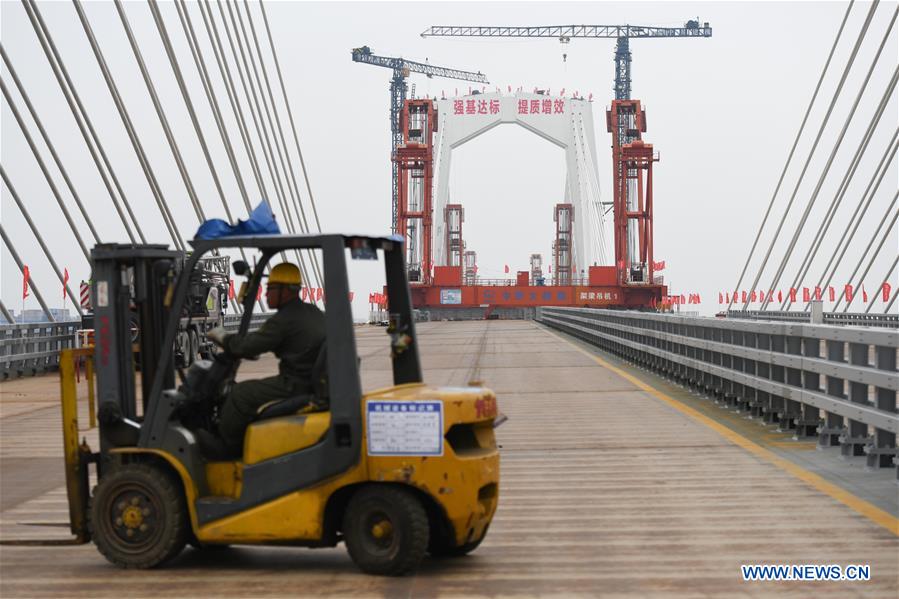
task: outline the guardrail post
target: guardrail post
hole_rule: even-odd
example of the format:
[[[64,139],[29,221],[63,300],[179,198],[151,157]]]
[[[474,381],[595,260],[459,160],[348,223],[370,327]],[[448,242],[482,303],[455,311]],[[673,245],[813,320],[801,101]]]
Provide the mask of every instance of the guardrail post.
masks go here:
[[[771,397],[770,393],[760,390],[756,390],[756,396],[754,402],[750,403],[752,417],[760,419],[764,424],[768,421],[766,416],[770,413],[771,401]],[[770,380],[771,376],[771,364],[762,360],[755,361],[756,371],[756,376],[763,379]],[[767,352],[771,352],[771,335],[764,333],[758,333],[756,336],[756,348]]]
[[[896,444],[896,434],[885,430],[874,428],[873,444],[866,447],[867,459],[867,468],[892,467],[892,458],[897,455]],[[875,346],[875,367],[879,370],[897,372],[897,355],[896,348]],[[897,412],[896,391],[875,386],[875,408],[894,414]]]
[[[821,423],[820,412],[818,408],[803,403],[801,409],[802,413],[800,418],[796,421],[796,437],[807,437],[816,436]],[[813,358],[820,358],[820,340],[815,338],[801,338],[803,356]],[[802,387],[807,390],[820,391],[820,377],[818,373],[802,370]]]
[[[847,430],[840,439],[841,445],[841,455],[845,458],[864,455],[864,448],[869,442],[869,429],[867,424],[849,418]],[[860,366],[868,366],[869,345],[860,343],[849,343],[849,358],[850,364]],[[869,386],[863,383],[849,381],[849,400],[853,403],[869,406]]]
[[[778,423],[778,430],[785,427],[789,428],[790,423],[785,421],[782,416],[786,410],[785,400],[781,395],[771,394],[769,401],[769,406],[765,414],[765,423],[772,424]],[[785,336],[778,334],[772,334],[770,337],[770,349],[772,353],[777,353],[781,354],[785,353]],[[780,383],[785,383],[785,367],[773,363],[769,365],[770,371],[770,380]]]
[[[741,404],[742,409],[749,411],[750,416],[757,416],[760,412],[758,404],[758,393],[756,389],[747,385],[742,385],[742,396],[744,400]],[[753,332],[743,331],[743,346],[754,349],[758,347],[758,336]],[[751,376],[757,376],[758,367],[756,359],[744,358],[743,363],[744,367],[743,372]]]
[[[833,447],[840,444],[840,437],[845,432],[844,420],[842,416],[825,411],[825,417],[823,425],[819,428],[818,447]],[[845,364],[845,341],[826,340],[827,360]],[[826,380],[826,391],[828,395],[841,399],[846,399],[844,390],[845,384],[844,379],[827,375]]]
[[[729,379],[723,379],[721,387],[721,397],[719,403],[726,405],[730,405],[734,396],[734,383]],[[734,369],[734,358],[731,352],[724,352],[721,357],[721,364],[724,369]],[[734,332],[730,330],[725,329],[721,331],[721,341],[726,345],[732,345]]]
[[[784,409],[781,415],[781,430],[795,429],[798,425],[797,421],[801,418],[801,403],[784,397]],[[786,366],[785,371],[785,381],[787,385],[798,388],[802,388],[802,370]],[[785,353],[795,355],[801,355],[802,344],[800,337],[788,336],[785,340]]]

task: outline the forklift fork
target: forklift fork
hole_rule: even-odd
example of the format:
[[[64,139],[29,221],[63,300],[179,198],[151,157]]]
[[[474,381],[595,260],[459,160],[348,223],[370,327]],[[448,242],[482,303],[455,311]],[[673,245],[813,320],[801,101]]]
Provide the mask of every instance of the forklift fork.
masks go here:
[[[62,419],[66,486],[70,519],[70,529],[75,538],[71,540],[71,544],[82,544],[90,541],[90,535],[87,524],[87,517],[89,506],[89,463],[97,461],[85,439],[79,443],[76,376],[77,370],[76,357],[85,357],[90,421],[90,425],[94,426],[95,403],[93,377],[93,347],[87,348],[65,349],[60,352],[59,367],[60,371]]]
[[[69,527],[74,537],[55,539],[0,539],[0,545],[9,546],[33,546],[78,545],[90,542],[90,535],[87,523],[89,504],[89,464],[97,461],[97,454],[93,453],[83,438],[79,444],[79,436],[77,402],[77,369],[76,358],[85,358],[85,370],[88,393],[90,427],[96,427],[94,401],[93,361],[93,347],[73,349],[64,349],[60,351],[59,366],[61,386],[61,401],[66,485],[69,508]],[[42,525],[57,526],[56,522]]]

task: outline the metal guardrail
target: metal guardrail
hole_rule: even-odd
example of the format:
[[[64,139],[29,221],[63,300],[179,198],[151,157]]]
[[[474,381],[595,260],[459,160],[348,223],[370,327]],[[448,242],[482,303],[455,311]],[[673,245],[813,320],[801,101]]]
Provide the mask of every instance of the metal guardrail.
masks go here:
[[[0,380],[29,376],[57,370],[59,366],[59,355],[61,350],[77,347],[77,333],[82,327],[81,320],[61,322],[48,322],[28,324],[0,325]],[[223,326],[230,332],[234,332],[238,329],[241,315],[227,315]],[[270,313],[252,315],[250,330],[256,330],[267,319]]]
[[[824,312],[822,318],[822,324],[845,325],[882,327],[891,328],[899,328],[899,314],[884,314]],[[730,310],[726,312],[727,318],[734,319],[762,320],[775,321],[812,323],[812,316],[810,312],[796,311],[754,311]]]
[[[677,381],[691,389],[744,410],[770,424],[796,431],[796,437],[817,435],[819,447],[840,447],[842,456],[865,456],[868,468],[891,467],[897,454],[896,437],[899,427],[896,398],[899,387],[897,368],[898,331],[883,328],[821,325],[799,323],[707,318],[581,308],[543,308],[537,308],[537,321],[580,338],[621,357]]]
[[[0,326],[0,381],[21,376],[29,376],[57,369],[59,364],[59,353],[63,349],[76,347],[76,332],[82,327],[79,321],[52,322],[6,325]]]

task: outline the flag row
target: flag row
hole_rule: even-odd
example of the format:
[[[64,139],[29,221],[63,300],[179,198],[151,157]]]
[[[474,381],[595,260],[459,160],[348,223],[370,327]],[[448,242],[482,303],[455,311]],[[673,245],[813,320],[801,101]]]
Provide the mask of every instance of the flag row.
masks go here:
[[[790,288],[786,290],[761,290],[723,291],[718,293],[718,304],[725,304],[737,303],[744,304],[774,302],[782,303],[787,300],[791,303],[817,301],[824,301],[835,302],[839,295],[849,303],[856,297],[860,297],[866,304],[869,300],[868,292],[863,284],[857,287],[847,284],[839,287],[831,286],[824,288],[818,286],[812,287]],[[887,282],[883,282],[875,293],[879,293],[884,303],[890,300],[893,285]]]

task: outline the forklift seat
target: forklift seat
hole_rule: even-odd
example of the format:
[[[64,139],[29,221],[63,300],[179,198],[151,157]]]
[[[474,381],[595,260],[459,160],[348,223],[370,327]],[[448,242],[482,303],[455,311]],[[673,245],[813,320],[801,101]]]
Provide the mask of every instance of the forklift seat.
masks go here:
[[[326,411],[329,405],[328,394],[327,359],[326,343],[322,343],[311,371],[311,377],[313,389],[311,393],[307,393],[265,403],[257,411],[254,421],[258,421],[295,414],[301,410],[308,412]]]

